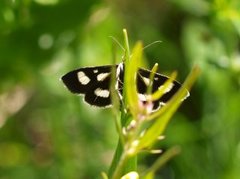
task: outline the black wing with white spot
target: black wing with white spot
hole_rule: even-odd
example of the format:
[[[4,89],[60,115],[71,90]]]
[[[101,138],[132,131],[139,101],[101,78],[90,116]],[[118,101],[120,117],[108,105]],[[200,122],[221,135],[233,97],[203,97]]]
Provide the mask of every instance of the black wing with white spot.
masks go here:
[[[115,88],[117,91],[121,101],[122,97],[123,89],[124,85],[123,81],[124,71],[124,64],[120,63],[119,65],[111,65],[92,67],[81,68],[70,72],[63,76],[62,80],[66,86],[72,93],[81,94],[85,95],[85,101],[91,105],[101,107],[110,107],[112,103],[111,102],[110,86],[111,82],[111,75],[112,68],[116,68],[116,80]],[[150,83],[150,77],[151,71],[145,69],[139,68],[137,75],[137,88],[139,99],[142,103],[146,102],[147,90]],[[161,106],[165,105],[168,100],[171,99],[181,86],[181,84],[176,81],[173,81],[171,86],[167,89],[161,98],[153,102],[153,110],[158,110]],[[163,86],[167,79],[170,79],[166,76],[162,75],[158,73],[154,73],[154,79],[152,87],[152,93],[153,93]]]
[[[85,95],[85,101],[91,105],[97,106],[100,107],[107,107],[111,105],[110,92],[109,87],[110,89],[111,75],[111,70],[113,67],[117,68],[117,65],[105,65],[107,66],[88,67],[75,70],[68,73],[61,78],[65,85],[72,93]]]
[[[150,77],[151,71],[144,69],[140,68],[138,71],[137,80],[137,86],[139,95],[146,95],[148,86],[150,83]],[[171,99],[181,86],[181,84],[176,81],[173,81],[171,87],[165,91],[165,92],[161,98],[155,101],[153,101],[154,107],[153,105],[153,110],[155,110],[166,104],[167,101]],[[169,78],[169,77],[162,75],[158,73],[154,73],[153,83],[152,88],[152,93],[156,92],[159,88],[160,89]],[[142,101],[144,101],[144,96],[142,97]]]

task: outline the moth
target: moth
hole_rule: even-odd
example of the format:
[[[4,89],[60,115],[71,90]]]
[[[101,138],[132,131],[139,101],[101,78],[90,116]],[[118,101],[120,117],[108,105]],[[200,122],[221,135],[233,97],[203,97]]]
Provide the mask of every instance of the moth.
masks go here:
[[[117,65],[110,65],[80,68],[72,71],[64,75],[61,79],[70,92],[84,96],[84,100],[89,104],[93,106],[102,107],[110,107],[112,106],[110,86],[112,77],[112,75],[115,75],[116,79],[115,89],[119,96],[120,100],[122,100],[123,91],[124,83],[124,71],[125,67],[123,62]],[[136,76],[137,87],[137,91],[138,95],[140,101],[146,102],[146,95],[148,87],[150,83],[150,75],[152,72],[146,69],[139,68]],[[170,98],[178,91],[181,85],[178,81],[173,81],[168,90],[157,100],[153,101],[153,105],[152,109],[153,111],[158,109],[165,105]],[[170,78],[158,73],[154,73],[152,85],[152,94],[157,90]],[[115,68],[115,74],[112,74],[112,68]],[[184,99],[190,94],[188,93]]]

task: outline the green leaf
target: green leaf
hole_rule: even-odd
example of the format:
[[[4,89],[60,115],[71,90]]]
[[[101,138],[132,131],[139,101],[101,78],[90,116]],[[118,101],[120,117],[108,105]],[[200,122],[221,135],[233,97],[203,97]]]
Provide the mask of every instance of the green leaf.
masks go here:
[[[136,78],[137,73],[141,58],[142,58],[142,52],[143,46],[141,42],[137,42],[133,50],[132,56],[131,56],[130,60],[126,61],[125,70],[125,82],[124,80],[126,91],[127,103],[129,106],[130,111],[131,113],[134,117],[136,119],[139,111],[138,108],[139,104],[138,103],[137,87]]]

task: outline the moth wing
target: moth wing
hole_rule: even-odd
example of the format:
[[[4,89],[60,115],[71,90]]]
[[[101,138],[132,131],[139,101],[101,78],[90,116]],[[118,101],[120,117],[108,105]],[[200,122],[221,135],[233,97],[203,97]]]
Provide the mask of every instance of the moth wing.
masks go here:
[[[70,91],[73,93],[80,94],[84,94],[90,89],[95,88],[98,82],[98,75],[104,73],[110,73],[111,71],[112,65],[105,65],[107,66],[88,67],[84,68],[80,68],[72,71],[64,75],[61,79],[65,85],[68,89]]]
[[[138,72],[137,78],[137,82],[138,92],[145,95],[147,91],[148,85],[150,82],[150,77],[151,71],[144,69],[140,68]],[[173,81],[171,87],[167,90],[166,91],[161,98],[153,102],[154,104],[153,110],[154,109],[158,109],[160,105],[163,105],[174,96],[175,93],[180,89],[181,85],[181,84],[176,81]],[[165,82],[169,79],[169,77],[162,75],[158,73],[154,73],[153,83],[152,88],[152,93],[153,93],[163,86]]]
[[[99,82],[93,87],[88,89],[86,93],[85,92],[85,97],[84,99],[88,104],[99,107],[110,107],[111,105],[111,96],[110,92],[111,74],[104,79],[104,80]]]
[[[111,69],[117,65],[104,65],[106,66],[89,67],[76,69],[64,75],[61,79],[70,92],[77,94],[81,94],[85,95],[85,101],[91,105],[101,107],[105,107],[111,105],[110,92],[109,87],[110,89],[111,73]]]

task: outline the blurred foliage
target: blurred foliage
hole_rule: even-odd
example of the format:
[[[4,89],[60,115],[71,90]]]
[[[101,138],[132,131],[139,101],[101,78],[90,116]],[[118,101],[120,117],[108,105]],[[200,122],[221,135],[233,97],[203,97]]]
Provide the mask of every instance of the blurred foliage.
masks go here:
[[[240,177],[240,135],[239,131],[240,121],[240,37],[240,0],[161,0],[131,0],[102,1],[98,0],[1,0],[0,5],[0,70],[1,74],[0,101],[0,178],[98,178],[101,171],[107,171],[117,142],[117,137],[114,124],[110,110],[92,108],[82,102],[82,99],[70,94],[58,80],[63,74],[79,66],[107,64],[111,63],[111,36],[121,39],[122,28],[127,27],[131,44],[138,39],[143,40],[146,45],[157,40],[163,41],[159,45],[155,45],[145,49],[145,55],[150,65],[157,62],[162,73],[168,74],[177,69],[179,76],[179,81],[183,81],[193,64],[198,64],[202,72],[197,84],[191,92],[191,97],[187,99],[168,127],[166,133],[166,139],[158,144],[160,148],[165,149],[178,144],[183,151],[165,166],[158,174],[158,178],[182,178],[186,179],[196,178],[213,179],[211,178],[234,179]],[[141,169],[146,168],[156,156],[147,157],[141,156],[142,164]],[[118,55],[121,62],[122,51],[119,47]]]

